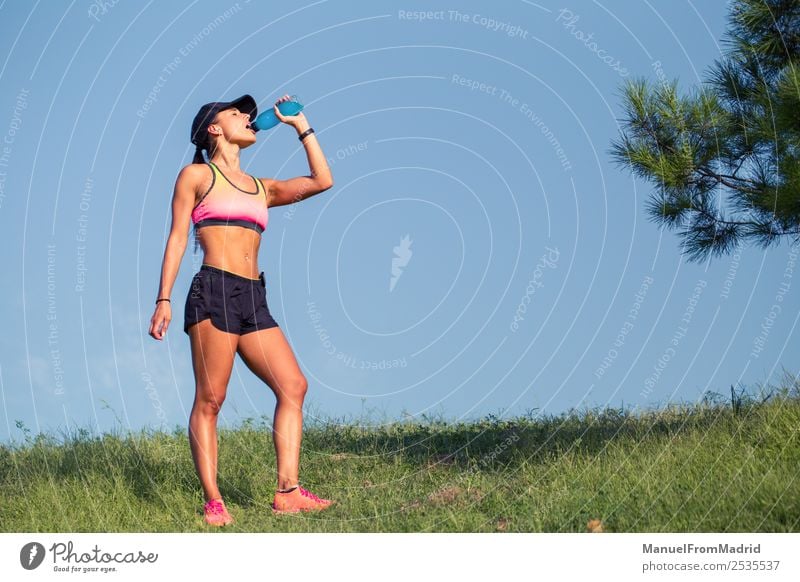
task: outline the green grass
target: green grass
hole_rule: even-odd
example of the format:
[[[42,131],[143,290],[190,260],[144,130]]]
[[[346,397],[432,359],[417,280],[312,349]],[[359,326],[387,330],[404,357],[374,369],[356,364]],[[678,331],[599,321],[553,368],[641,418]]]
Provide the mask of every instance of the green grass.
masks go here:
[[[421,423],[396,422],[380,427],[324,421],[305,429],[301,459],[301,482],[317,494],[338,501],[331,509],[315,515],[273,516],[269,508],[276,483],[274,452],[268,420],[249,420],[234,430],[220,430],[219,486],[237,523],[223,530],[242,532],[494,532],[584,532],[590,519],[600,519],[606,532],[796,532],[800,523],[800,390],[796,382],[762,398],[733,396],[730,402],[713,401],[635,412],[616,409],[573,411],[560,415],[501,419],[492,415],[467,424],[431,419]],[[93,436],[86,430],[57,439],[46,435],[26,436],[23,444],[0,447],[0,532],[173,532],[218,531],[202,523],[202,497],[184,428],[171,433],[145,431],[137,434]]]

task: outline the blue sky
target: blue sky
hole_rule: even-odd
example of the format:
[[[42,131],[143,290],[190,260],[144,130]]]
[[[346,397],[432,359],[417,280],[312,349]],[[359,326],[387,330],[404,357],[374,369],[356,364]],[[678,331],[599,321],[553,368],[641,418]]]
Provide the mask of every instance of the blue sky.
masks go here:
[[[745,246],[734,255],[694,265],[684,260],[677,235],[650,222],[643,206],[653,187],[613,165],[607,153],[621,117],[620,86],[627,78],[679,79],[683,91],[695,84],[724,47],[725,3],[677,1],[388,3],[311,2],[281,7],[243,0],[236,2],[3,2],[0,6],[2,61],[0,68],[0,214],[6,241],[2,319],[0,440],[20,439],[19,420],[32,431],[186,426],[194,391],[188,336],[181,329],[188,283],[203,259],[188,248],[172,295],[174,320],[163,343],[147,336],[170,219],[170,201],[177,172],[192,159],[189,124],[202,103],[253,94],[262,110],[284,94],[298,94],[332,169],[335,187],[301,204],[273,208],[258,260],[266,275],[269,304],[309,381],[307,417],[396,419],[425,414],[453,419],[599,406],[649,407],[701,398],[704,391],[776,383],[798,349],[798,285],[788,240],[767,250]],[[305,155],[291,128],[282,125],[258,135],[258,143],[242,153],[242,166],[253,175],[284,179],[309,172]],[[274,395],[237,359],[220,423],[232,427],[246,417],[272,416]]]

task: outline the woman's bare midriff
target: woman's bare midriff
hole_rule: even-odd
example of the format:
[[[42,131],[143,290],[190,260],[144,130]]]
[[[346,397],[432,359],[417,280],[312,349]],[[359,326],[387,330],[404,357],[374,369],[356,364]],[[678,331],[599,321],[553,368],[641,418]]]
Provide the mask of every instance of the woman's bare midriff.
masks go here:
[[[197,230],[197,237],[204,254],[203,263],[241,276],[253,279],[259,279],[259,271],[257,261],[261,235],[255,230],[238,226],[213,225],[203,227]]]

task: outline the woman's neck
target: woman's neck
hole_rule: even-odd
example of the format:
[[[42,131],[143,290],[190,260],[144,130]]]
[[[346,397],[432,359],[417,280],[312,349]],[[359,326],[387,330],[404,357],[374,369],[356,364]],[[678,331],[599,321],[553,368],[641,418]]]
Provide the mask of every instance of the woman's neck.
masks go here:
[[[220,152],[214,155],[211,161],[220,168],[234,173],[241,174],[240,164],[240,160],[238,152]]]

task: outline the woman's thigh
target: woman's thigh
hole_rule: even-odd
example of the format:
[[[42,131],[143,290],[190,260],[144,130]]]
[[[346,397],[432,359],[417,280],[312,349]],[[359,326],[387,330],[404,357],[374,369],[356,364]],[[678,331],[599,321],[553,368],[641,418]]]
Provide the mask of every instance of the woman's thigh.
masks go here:
[[[285,337],[280,327],[276,326],[241,335],[238,342],[238,352],[249,369],[270,387],[277,396],[282,392],[295,391],[300,385],[305,383],[305,378],[300,369],[292,349]]]
[[[237,350],[239,335],[225,332],[214,327],[210,319],[205,319],[188,328],[196,386],[198,396],[221,402],[224,398],[232,370],[234,358]]]

